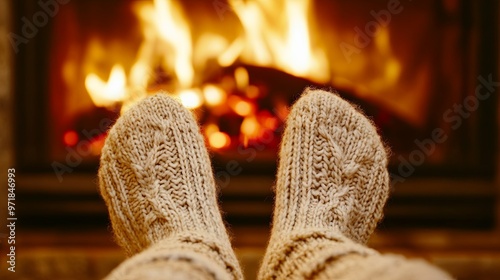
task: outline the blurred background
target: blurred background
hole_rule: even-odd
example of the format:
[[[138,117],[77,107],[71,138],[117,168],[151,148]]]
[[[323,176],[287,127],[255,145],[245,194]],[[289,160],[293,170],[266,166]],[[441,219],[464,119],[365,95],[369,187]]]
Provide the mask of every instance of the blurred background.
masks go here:
[[[7,229],[0,229],[0,274],[3,279],[96,279],[104,276],[125,258],[113,242],[106,208],[97,191],[96,178],[100,154],[108,129],[120,115],[145,96],[161,91],[169,93],[195,114],[211,154],[214,172],[221,191],[220,201],[238,253],[249,278],[253,278],[266,245],[273,206],[273,185],[282,128],[290,107],[306,86],[337,90],[341,96],[358,105],[375,123],[392,152],[390,166],[392,195],[386,207],[385,218],[368,244],[378,250],[425,258],[444,268],[459,279],[500,279],[500,220],[498,167],[499,81],[498,17],[500,10],[498,1],[446,0],[399,1],[395,0],[357,1],[334,0],[244,1],[233,0],[187,1],[161,0],[51,0],[29,1],[0,0],[0,174],[7,179],[7,168],[16,169],[16,273],[7,272]],[[0,219],[7,219],[7,188],[1,188],[2,201]]]

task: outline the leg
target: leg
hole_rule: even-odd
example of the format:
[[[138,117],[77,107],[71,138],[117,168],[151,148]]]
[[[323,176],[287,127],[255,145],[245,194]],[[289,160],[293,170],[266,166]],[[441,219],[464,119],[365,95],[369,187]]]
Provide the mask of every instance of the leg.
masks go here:
[[[115,279],[242,279],[242,273],[229,241],[217,204],[216,191],[208,154],[198,127],[192,115],[177,102],[163,94],[158,94],[142,101],[124,114],[111,129],[102,152],[99,173],[99,185],[101,194],[107,205],[116,241],[131,258],[122,263],[108,278]]]
[[[375,228],[382,215],[382,211],[389,192],[389,179],[387,171],[387,155],[380,138],[371,122],[348,103],[334,94],[318,90],[308,89],[292,108],[282,142],[276,190],[276,201],[271,238],[259,274],[259,279],[378,279],[394,279],[411,279],[412,275],[420,278],[423,274],[425,279],[446,279],[446,274],[423,262],[413,262],[394,256],[385,256],[363,246]]]

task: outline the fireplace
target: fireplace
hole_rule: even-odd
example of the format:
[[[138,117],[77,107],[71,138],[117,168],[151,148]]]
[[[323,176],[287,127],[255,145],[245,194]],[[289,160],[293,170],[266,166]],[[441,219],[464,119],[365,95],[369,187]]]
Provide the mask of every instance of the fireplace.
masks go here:
[[[268,224],[272,206],[271,191],[281,130],[290,106],[306,86],[337,89],[340,95],[358,105],[370,116],[393,151],[390,167],[394,193],[388,205],[385,227],[434,227],[491,228],[495,227],[498,108],[497,96],[498,64],[498,4],[494,1],[416,1],[376,0],[369,4],[356,1],[218,1],[48,0],[27,3],[12,0],[14,67],[15,164],[24,185],[20,191],[27,202],[23,215],[35,226],[43,226],[40,215],[55,215],[54,224],[80,224],[92,217],[94,221],[105,221],[105,211],[96,193],[95,178],[99,156],[107,131],[117,117],[141,98],[159,91],[168,92],[196,115],[212,155],[215,175],[222,190],[222,203],[231,224]]]

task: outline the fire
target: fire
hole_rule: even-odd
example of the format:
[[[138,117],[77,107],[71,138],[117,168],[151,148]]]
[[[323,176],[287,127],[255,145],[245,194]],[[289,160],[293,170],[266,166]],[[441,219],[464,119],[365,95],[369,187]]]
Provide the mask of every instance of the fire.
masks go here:
[[[310,37],[309,22],[309,17],[311,6],[311,0],[299,0],[291,1],[285,0],[273,1],[257,0],[253,1],[231,0],[229,2],[240,20],[244,30],[241,36],[234,41],[228,52],[223,54],[220,59],[227,65],[231,57],[235,59],[240,56],[247,63],[261,66],[274,67],[294,75],[308,78],[321,83],[330,81],[326,55],[321,48],[313,48]],[[238,51],[242,52],[235,55]]]
[[[202,96],[201,98],[201,93],[197,90],[191,89],[187,89],[189,90],[184,90],[180,92],[178,96],[181,102],[184,106],[185,107],[189,109],[194,109],[200,107],[203,103]]]
[[[117,64],[112,69],[108,81],[103,81],[100,77],[93,73],[88,75],[85,80],[85,85],[88,92],[94,104],[99,107],[109,107],[119,102],[123,101],[126,96],[126,77],[124,69],[121,65]]]
[[[276,129],[288,113],[286,101],[276,100],[265,109],[259,102],[267,93],[252,82],[248,69],[242,66],[236,67],[230,75],[220,77],[220,83],[206,78],[221,75],[221,69],[232,69],[235,63],[272,68],[319,83],[333,84],[351,89],[359,96],[369,96],[395,108],[403,115],[408,111],[406,103],[369,92],[373,87],[381,91],[399,81],[402,72],[400,62],[392,55],[388,28],[383,28],[378,31],[372,48],[382,53],[375,64],[384,68],[366,79],[365,87],[351,78],[354,74],[365,76],[369,60],[358,60],[348,67],[344,64],[335,62],[327,54],[328,47],[316,39],[322,37],[320,29],[316,28],[311,14],[313,9],[312,0],[278,0],[274,1],[256,0],[228,0],[240,24],[240,32],[231,37],[224,33],[205,32],[198,34],[178,1],[171,0],[137,1],[132,8],[140,22],[142,38],[134,57],[127,64],[120,61],[105,61],[112,66],[108,80],[103,80],[94,72],[86,73],[85,87],[95,105],[101,107],[112,107],[119,103],[123,112],[150,93],[160,90],[168,91],[187,108],[195,111],[198,117],[203,114],[205,123],[203,128],[208,144],[215,149],[223,149],[240,142],[246,145],[252,141],[257,141]],[[238,129],[227,129],[223,122],[229,122]],[[335,75],[342,70],[345,75]],[[94,70],[100,67],[89,67]]]
[[[261,133],[260,124],[255,116],[250,116],[252,117],[246,117],[243,121],[241,125],[241,131],[243,136],[248,138],[249,139],[253,139],[257,138],[260,134]]]
[[[236,84],[238,89],[242,91],[244,91],[249,85],[249,76],[248,72],[245,68],[241,67],[239,67],[235,70],[234,75]]]
[[[77,133],[73,130],[68,130],[70,131],[66,131],[63,136],[63,141],[66,146],[73,146],[77,144],[79,140],[79,137]]]
[[[141,3],[135,9],[142,22],[144,35],[145,39],[139,49],[136,63],[133,67],[137,68],[139,73],[134,74],[137,76],[136,80],[140,85],[145,83],[140,79],[147,79],[147,72],[140,73],[141,70],[153,66],[156,59],[160,59],[163,67],[167,70],[171,71],[175,74],[177,83],[179,88],[188,88],[192,85],[194,77],[194,70],[192,64],[192,43],[190,26],[184,15],[183,11],[177,2],[166,0],[154,0],[154,4],[148,3]]]
[[[157,74],[154,69],[158,66],[167,73],[172,74],[166,88],[188,109],[195,109],[205,106],[212,109],[216,117],[225,114],[234,114],[241,117],[240,132],[245,143],[259,138],[266,127],[264,120],[257,117],[261,112],[257,101],[262,95],[257,87],[250,84],[249,72],[243,67],[236,68],[233,75],[234,82],[219,85],[213,84],[199,84],[200,77],[196,77],[211,60],[216,61],[221,68],[231,65],[238,59],[248,64],[278,68],[293,75],[306,77],[319,82],[324,82],[329,80],[325,55],[320,48],[313,48],[311,42],[309,17],[311,6],[311,0],[285,1],[229,1],[241,23],[244,31],[229,43],[227,39],[219,34],[205,33],[194,42],[189,22],[178,2],[170,0],[155,0],[151,2],[140,2],[132,6],[141,23],[143,38],[127,77],[123,67],[117,63],[112,69],[108,81],[103,81],[94,73],[88,73],[85,83],[90,96],[96,106],[110,107],[118,103],[122,103],[122,112],[147,95],[149,89],[153,91],[158,88],[154,81]],[[220,131],[218,125],[205,126],[208,144],[217,149],[225,148],[231,144],[231,137],[225,132]],[[277,10],[284,10],[275,18],[268,17]],[[227,92],[236,90],[243,95],[231,95]],[[159,84],[160,89],[167,85]]]
[[[225,102],[226,98],[226,93],[220,88],[216,86],[212,85],[206,85],[203,90],[205,101],[208,106],[216,106],[220,105]]]
[[[231,96],[228,101],[228,104],[231,109],[238,115],[243,117],[248,116],[254,113],[255,109],[255,108],[254,104],[240,97],[236,96]]]
[[[209,144],[214,148],[219,149],[223,148],[228,147],[231,143],[230,137],[225,133],[219,131],[214,133],[209,136]]]
[[[204,130],[210,146],[216,149],[221,149],[229,147],[231,143],[231,139],[229,135],[226,133],[219,131],[219,127],[215,124],[211,123],[205,126]]]

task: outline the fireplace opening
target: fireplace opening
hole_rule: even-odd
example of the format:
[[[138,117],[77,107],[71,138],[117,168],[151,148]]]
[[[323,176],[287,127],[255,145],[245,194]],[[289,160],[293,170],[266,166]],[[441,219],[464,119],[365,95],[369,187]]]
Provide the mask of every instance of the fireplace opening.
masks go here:
[[[90,151],[83,160],[95,165],[107,127],[118,114],[145,96],[161,90],[171,93],[196,114],[201,124],[209,146],[216,154],[229,155],[255,144],[264,144],[264,150],[275,154],[280,133],[274,133],[283,123],[289,106],[306,85],[327,86],[340,90],[341,95],[361,105],[378,125],[394,152],[394,161],[401,157],[425,166],[449,166],[480,160],[477,156],[463,149],[463,136],[470,145],[478,140],[473,138],[473,126],[464,127],[460,134],[450,136],[445,145],[423,143],[437,127],[438,143],[460,125],[461,111],[452,105],[462,103],[467,94],[467,82],[474,45],[460,45],[474,35],[468,33],[468,23],[460,21],[465,4],[454,0],[438,5],[431,1],[417,3],[383,5],[362,7],[353,3],[317,1],[279,1],[275,3],[237,1],[201,3],[159,0],[155,1],[113,1],[105,5],[99,1],[72,1],[63,7],[53,21],[50,56],[50,93],[53,130],[50,149],[52,158],[63,159],[71,148],[88,139],[88,147],[80,147]],[[413,154],[415,148],[430,149],[424,161]],[[99,128],[103,134],[89,133]],[[353,15],[348,18],[340,15],[345,12]],[[328,10],[328,15],[321,16],[323,10]],[[464,103],[470,109],[476,105]],[[116,12],[109,16],[110,8]]]
[[[20,125],[17,130],[16,163],[26,174],[48,174],[57,179],[51,189],[58,189],[65,176],[95,173],[107,131],[119,115],[145,96],[161,91],[169,93],[195,114],[212,155],[216,176],[223,188],[223,204],[244,202],[259,209],[258,199],[269,197],[281,133],[289,108],[307,86],[336,89],[341,96],[356,104],[371,117],[392,151],[390,167],[395,195],[388,207],[388,223],[401,224],[411,215],[410,224],[463,226],[465,220],[469,226],[485,228],[494,226],[494,181],[498,148],[496,127],[498,109],[496,93],[488,95],[484,85],[480,96],[474,89],[498,77],[496,16],[486,17],[499,9],[494,1],[475,2],[463,0],[439,1],[349,1],[304,0],[292,1],[192,1],[74,0],[59,5],[57,13],[30,43],[21,45],[16,61],[16,110]],[[30,15],[42,8],[36,4],[12,3],[17,15]],[[246,222],[267,220],[268,210],[257,210],[257,214],[245,216]],[[240,183],[250,178],[264,184],[264,191],[253,191],[251,184]],[[433,218],[426,211],[426,207],[435,207],[440,214]],[[23,32],[23,22],[15,22],[17,32]],[[232,221],[238,221],[242,211],[236,210]],[[235,175],[227,171],[229,165],[234,166]]]

